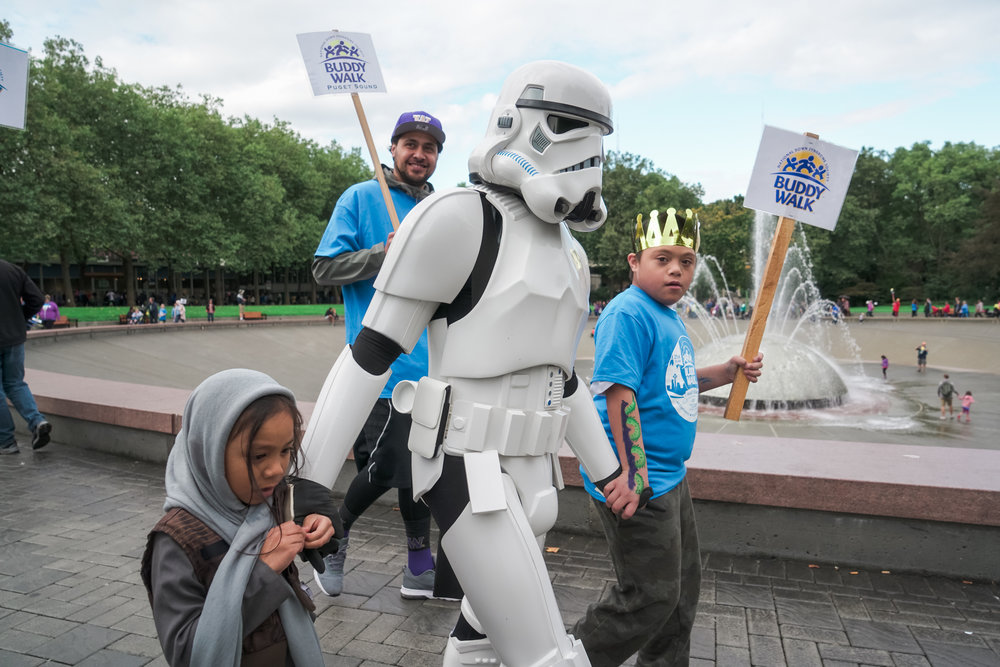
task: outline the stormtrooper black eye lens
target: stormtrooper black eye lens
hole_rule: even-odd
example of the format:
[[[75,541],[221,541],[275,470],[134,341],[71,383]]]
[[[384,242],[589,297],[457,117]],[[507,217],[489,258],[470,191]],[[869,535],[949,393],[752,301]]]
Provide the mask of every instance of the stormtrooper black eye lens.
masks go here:
[[[583,128],[588,126],[588,122],[575,118],[551,114],[547,116],[547,123],[550,130],[556,134],[562,134],[577,129]]]

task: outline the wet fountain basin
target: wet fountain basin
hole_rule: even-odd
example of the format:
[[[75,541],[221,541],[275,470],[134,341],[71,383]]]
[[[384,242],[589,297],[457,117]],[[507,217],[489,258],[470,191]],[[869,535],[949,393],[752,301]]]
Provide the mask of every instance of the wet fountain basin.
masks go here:
[[[759,382],[750,384],[744,407],[749,410],[790,410],[823,408],[841,405],[848,391],[847,386],[836,364],[812,347],[782,336],[765,336],[760,348],[764,355],[764,373]],[[740,334],[707,343],[696,350],[696,362],[698,367],[725,363],[742,348],[744,337]],[[701,402],[713,405],[726,405],[731,387],[726,385],[700,394]]]

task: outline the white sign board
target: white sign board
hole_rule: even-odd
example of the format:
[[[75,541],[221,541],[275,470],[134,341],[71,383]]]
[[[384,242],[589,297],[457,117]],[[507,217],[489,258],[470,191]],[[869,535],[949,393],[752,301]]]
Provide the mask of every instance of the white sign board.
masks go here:
[[[744,202],[744,206],[830,230],[834,230],[853,173],[858,151],[831,144],[797,133],[769,126],[765,126],[750,182]]]
[[[0,43],[0,125],[23,130],[25,126],[26,106],[29,61],[28,52],[5,44]]]
[[[311,84],[315,95],[369,92],[387,92],[370,35],[363,33],[330,32],[298,33],[297,38]]]

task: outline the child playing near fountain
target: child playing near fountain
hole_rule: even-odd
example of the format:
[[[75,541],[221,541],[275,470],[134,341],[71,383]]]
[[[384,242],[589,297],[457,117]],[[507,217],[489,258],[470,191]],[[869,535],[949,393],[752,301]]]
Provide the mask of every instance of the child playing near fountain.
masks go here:
[[[928,356],[927,344],[925,341],[915,348],[917,352],[917,368],[918,372],[926,372],[927,354]]]
[[[881,367],[884,380],[887,380],[887,371],[889,364],[887,357],[885,355],[881,355]]]
[[[338,548],[331,515],[336,516],[336,505],[325,486],[298,479],[290,489],[289,468],[295,468],[301,440],[302,422],[291,392],[261,372],[232,368],[209,377],[194,390],[185,407],[182,426],[167,461],[165,514],[149,534],[140,572],[152,605],[153,619],[166,660],[171,665],[323,665],[323,658],[310,613],[315,609],[299,581],[293,559],[305,550]],[[307,553],[311,562],[322,565],[322,554]]]
[[[699,225],[691,210],[680,211],[667,209],[661,228],[657,212],[652,213],[648,232],[643,234],[640,215],[636,233],[637,251],[628,255],[633,284],[607,304],[595,328],[595,368],[591,386],[609,443],[621,462],[624,480],[605,498],[584,473],[584,482],[602,522],[619,583],[593,604],[571,633],[580,638],[594,667],[619,665],[638,650],[640,664],[688,664],[690,637],[699,596],[701,567],[694,513],[685,474],[695,438],[699,392],[730,383],[740,371],[753,383],[761,375],[762,355],[749,362],[736,355],[725,363],[695,370],[694,347],[676,307],[692,283],[699,241]]]
[[[962,421],[963,415],[966,419],[966,423],[971,423],[971,406],[975,401],[971,391],[966,391],[961,399],[962,407],[961,414],[957,417],[957,421]]]

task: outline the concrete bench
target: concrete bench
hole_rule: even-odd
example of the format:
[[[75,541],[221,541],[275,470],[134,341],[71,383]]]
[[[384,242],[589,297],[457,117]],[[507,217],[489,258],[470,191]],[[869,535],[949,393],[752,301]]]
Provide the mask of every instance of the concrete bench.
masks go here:
[[[1000,451],[993,450],[866,443],[699,433],[687,475],[697,511],[702,546],[708,550],[758,557],[772,555],[870,567],[937,573],[1000,580],[1000,510]],[[123,383],[28,369],[25,374],[41,410],[53,424],[55,441],[150,461],[165,462],[177,432],[189,390]],[[558,455],[566,488],[561,493],[558,529],[582,532],[601,531],[595,513],[582,488],[578,462],[566,446]],[[344,491],[354,472],[354,465],[345,465],[335,489]],[[298,403],[307,424],[314,404]]]

